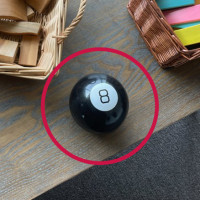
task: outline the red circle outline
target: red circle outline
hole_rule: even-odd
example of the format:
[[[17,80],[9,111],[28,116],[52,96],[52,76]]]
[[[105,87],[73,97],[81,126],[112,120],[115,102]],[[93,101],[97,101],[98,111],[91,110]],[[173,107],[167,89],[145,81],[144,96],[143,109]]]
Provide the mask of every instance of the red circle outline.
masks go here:
[[[141,63],[131,56],[121,51],[115,49],[102,47],[96,47],[94,48],[90,48],[79,51],[69,56],[62,61],[58,65],[52,72],[46,82],[43,91],[41,101],[41,112],[43,123],[48,134],[53,143],[64,153],[70,157],[78,161],[86,164],[97,165],[107,165],[117,163],[125,160],[129,158],[139,151],[147,142],[150,138],[156,126],[158,118],[159,112],[159,99],[156,87],[154,82],[152,78],[148,72]],[[152,88],[154,96],[155,104],[155,109],[153,121],[148,133],[146,136],[138,146],[133,150],[127,154],[123,156],[116,159],[105,161],[98,161],[88,160],[77,156],[73,154],[63,147],[56,139],[52,133],[48,125],[45,112],[45,101],[48,88],[54,76],[61,67],[69,61],[78,56],[84,54],[94,52],[103,52],[108,52],[120,55],[128,59],[139,67],[146,76]]]

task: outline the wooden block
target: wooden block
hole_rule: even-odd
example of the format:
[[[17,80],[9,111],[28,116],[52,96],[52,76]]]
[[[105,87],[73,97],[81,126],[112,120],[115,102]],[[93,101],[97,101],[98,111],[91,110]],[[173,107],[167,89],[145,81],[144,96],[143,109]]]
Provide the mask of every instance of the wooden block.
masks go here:
[[[186,28],[193,26],[198,25],[200,24],[200,21],[196,21],[198,22],[193,22],[182,24],[172,25],[173,28],[181,29]]]
[[[195,0],[195,5],[200,4],[200,0]]]
[[[156,1],[158,5],[161,9],[161,10],[165,10],[175,8],[187,6],[196,4],[195,3],[195,0],[156,0]]]
[[[24,1],[25,0],[0,0],[0,18],[3,18],[17,20],[22,20],[26,21],[27,19],[26,5]]]
[[[29,5],[40,13],[42,13],[47,6],[49,4],[50,0],[26,0],[27,4]]]
[[[23,36],[23,39],[22,39],[20,51],[19,64],[25,66],[36,66],[37,64],[38,53],[40,38],[39,36]]]
[[[40,23],[32,22],[12,22],[0,21],[0,32],[7,33],[7,34],[24,35],[26,34],[31,35],[38,35],[40,31],[41,27],[41,25]]]
[[[179,38],[183,45],[186,45],[184,46],[195,44],[200,43],[200,25],[197,25],[195,26],[183,29],[175,30],[174,32],[178,38]]]
[[[0,37],[0,61],[3,62],[13,63],[15,61],[16,53],[17,55],[18,46],[18,42],[16,42],[8,40],[2,39]]]
[[[194,5],[196,6],[191,6],[186,8],[172,9],[174,10],[163,11],[164,14],[168,23],[172,25],[179,24],[187,23],[192,22],[200,21],[200,5]]]
[[[30,19],[34,16],[35,13],[31,7],[27,6],[27,18]]]

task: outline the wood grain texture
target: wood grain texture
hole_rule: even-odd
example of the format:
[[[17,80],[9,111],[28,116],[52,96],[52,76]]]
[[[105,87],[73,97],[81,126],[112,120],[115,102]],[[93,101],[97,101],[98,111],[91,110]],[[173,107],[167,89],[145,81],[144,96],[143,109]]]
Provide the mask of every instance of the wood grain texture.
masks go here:
[[[18,44],[20,43],[12,41],[3,39],[0,38],[0,62],[4,62],[13,63],[15,59],[17,52],[18,48]]]
[[[26,5],[24,1],[25,0],[0,0],[0,18],[3,18],[17,20],[27,20]]]
[[[38,35],[40,31],[41,27],[41,25],[40,23],[32,22],[14,22],[0,21],[0,32],[8,34],[21,35]]]
[[[21,44],[19,60],[19,64],[23,66],[36,66],[37,64],[38,54],[40,38],[39,36],[23,36]]]
[[[48,91],[46,103],[46,109],[47,119],[50,127],[57,140],[66,148],[73,153],[84,158],[95,160],[102,160],[122,150],[128,146],[145,137],[149,129],[152,122],[154,110],[154,100],[150,85],[143,74],[134,64],[123,58],[112,54],[103,53],[93,53],[80,56],[67,63],[61,70],[59,77],[53,79]],[[1,169],[0,196],[4,199],[30,199],[65,181],[91,166],[80,163],[68,157],[58,150],[48,137],[43,125],[40,113],[40,99],[44,83],[39,81],[18,79],[4,76],[0,76],[0,149]],[[65,43],[63,51],[63,58],[79,50],[86,48],[100,46],[115,48],[125,52],[133,56],[142,63],[151,75],[157,87],[160,100],[160,112],[156,131],[161,129],[199,109],[200,109],[200,68],[199,61],[195,61],[177,69],[163,70],[158,65],[144,43],[126,9],[127,1],[116,0],[115,2],[106,0],[98,1],[98,7],[96,1],[88,0],[87,8],[83,20]],[[118,131],[103,137],[97,136],[86,132],[77,126],[70,115],[68,102],[71,89],[76,82],[85,75],[93,72],[106,73],[116,77],[125,87],[128,93],[130,100],[130,110],[127,119]],[[69,22],[74,17],[79,5],[78,0],[69,6]]]

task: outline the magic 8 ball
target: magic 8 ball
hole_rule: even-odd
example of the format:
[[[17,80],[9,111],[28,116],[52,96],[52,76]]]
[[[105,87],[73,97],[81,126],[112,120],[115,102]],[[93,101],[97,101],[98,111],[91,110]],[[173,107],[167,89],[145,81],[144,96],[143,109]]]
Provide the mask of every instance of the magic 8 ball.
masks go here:
[[[119,81],[112,77],[104,74],[90,74],[81,79],[74,87],[71,92],[69,106],[70,104],[70,110],[72,115],[75,120],[80,126],[88,131],[93,132],[100,133],[104,133],[113,131],[119,127],[124,120],[127,114],[129,105],[128,97],[126,92],[124,88]]]

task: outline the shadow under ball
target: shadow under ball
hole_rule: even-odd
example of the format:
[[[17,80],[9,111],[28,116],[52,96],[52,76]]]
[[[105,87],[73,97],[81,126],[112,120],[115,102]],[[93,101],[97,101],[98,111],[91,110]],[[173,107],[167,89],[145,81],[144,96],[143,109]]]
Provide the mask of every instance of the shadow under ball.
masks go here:
[[[110,76],[103,74],[90,74],[79,80],[72,90],[69,103],[71,113],[74,119],[81,127],[90,132],[101,133],[105,133],[113,131],[121,125],[125,118],[128,112],[129,104],[127,93],[121,83],[114,78]]]

